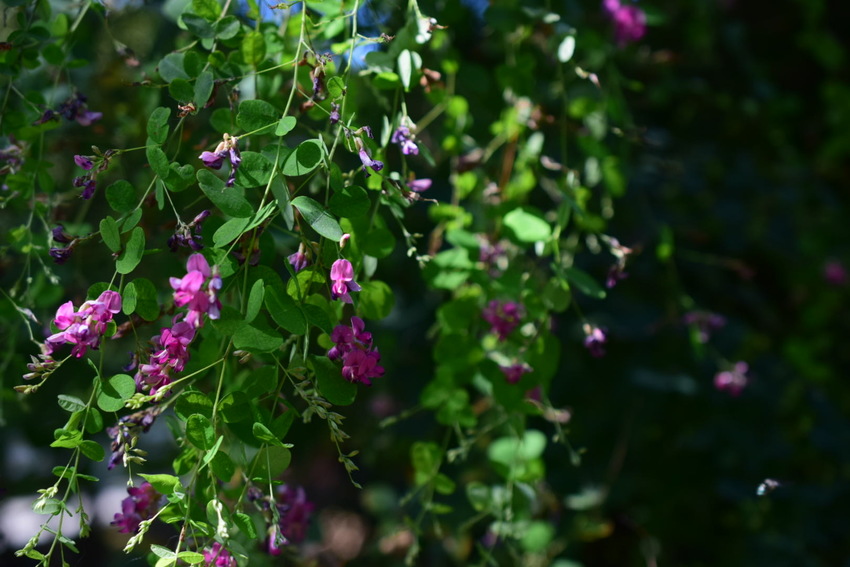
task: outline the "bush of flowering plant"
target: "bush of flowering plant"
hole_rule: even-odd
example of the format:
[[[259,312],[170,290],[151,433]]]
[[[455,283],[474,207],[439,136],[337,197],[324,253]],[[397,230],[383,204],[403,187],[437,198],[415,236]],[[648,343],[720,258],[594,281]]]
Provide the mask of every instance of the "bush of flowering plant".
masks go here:
[[[662,111],[681,85],[666,75],[675,48],[699,61],[697,38],[649,50],[648,25],[665,34],[668,19],[699,23],[703,14],[626,2],[338,1],[283,2],[176,0],[160,3],[14,1],[3,8],[0,156],[4,329],[8,331],[0,422],[33,422],[3,439],[49,449],[49,469],[20,480],[38,520],[8,559],[38,565],[107,564],[115,553],[137,554],[153,565],[385,564],[654,565],[662,550],[692,566],[688,545],[704,523],[683,534],[675,504],[703,489],[715,479],[732,517],[723,534],[765,525],[771,493],[785,489],[774,454],[750,439],[710,466],[696,469],[665,455],[663,431],[674,431],[675,447],[700,461],[726,443],[716,408],[763,407],[779,393],[761,391],[755,378],[772,368],[765,344],[781,340],[788,357],[802,368],[820,348],[815,340],[771,335],[739,315],[736,295],[716,291],[719,269],[746,276],[749,263],[727,258],[738,244],[722,241],[708,219],[701,230],[687,223],[688,199],[652,192],[676,179],[667,160],[690,164],[687,152],[667,157],[666,134],[689,139]],[[843,263],[833,260],[822,278],[831,287],[847,286]],[[800,390],[788,383],[785,412],[802,405]],[[740,453],[754,456],[752,471],[731,464]],[[712,239],[717,253],[687,250]],[[718,19],[729,9],[719,5],[704,9]],[[87,544],[93,533],[110,551]],[[746,557],[731,547],[723,561]]]

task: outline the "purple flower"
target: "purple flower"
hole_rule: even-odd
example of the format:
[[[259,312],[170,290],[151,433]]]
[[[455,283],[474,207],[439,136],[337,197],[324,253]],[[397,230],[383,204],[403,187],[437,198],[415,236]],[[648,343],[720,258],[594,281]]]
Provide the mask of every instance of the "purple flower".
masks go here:
[[[108,435],[111,439],[111,448],[112,454],[108,463],[108,470],[111,470],[123,457],[128,447],[134,447],[140,434],[148,432],[160,412],[160,408],[150,408],[123,417],[113,426],[106,429]]]
[[[310,265],[310,260],[305,251],[302,243],[297,252],[292,254],[287,257],[288,261],[293,268],[293,270],[297,273],[304,269]]]
[[[188,346],[195,337],[195,326],[189,321],[187,316],[187,321],[176,322],[171,328],[162,329],[161,334],[152,338],[151,341],[154,345],[153,353],[148,363],[139,366],[135,379],[138,391],[149,390],[151,395],[156,394],[159,389],[170,384],[172,380],[171,372],[181,372],[190,358]]]
[[[525,363],[521,364],[516,363],[508,367],[500,366],[500,370],[504,373],[507,382],[511,384],[519,382],[523,375],[532,371],[532,368]]]
[[[224,158],[226,157],[226,154],[222,154],[206,151],[204,151],[199,157],[202,161],[205,166],[212,169],[218,170],[222,167]]]
[[[78,123],[83,126],[88,126],[95,121],[100,120],[103,116],[101,112],[93,112],[88,110],[84,110],[81,114],[77,114],[75,118]]]
[[[750,381],[746,375],[748,371],[748,364],[739,360],[730,370],[717,373],[714,378],[714,384],[715,388],[722,391],[726,391],[733,396],[738,396]]]
[[[371,333],[365,331],[365,323],[359,317],[351,317],[351,326],[337,325],[331,333],[331,340],[336,344],[327,353],[329,360],[343,360],[342,376],[347,380],[353,383],[362,383],[366,385],[371,385],[371,379],[383,376],[384,368],[379,365],[380,357],[378,350],[373,347]]]
[[[65,233],[63,225],[58,225],[52,229],[51,234],[53,241],[59,243],[64,244],[68,244],[73,241],[73,237]]]
[[[341,118],[340,113],[340,105],[332,102],[331,105],[331,111],[329,116],[329,120],[330,124],[337,124]]]
[[[203,553],[204,559],[203,567],[237,567],[236,559],[231,555],[229,551],[218,542],[214,542],[212,548],[204,549]]]
[[[392,135],[391,142],[400,145],[404,155],[418,155],[419,151],[418,146],[413,141],[412,136],[408,127],[402,125],[397,128]]]
[[[349,292],[354,291],[358,292],[362,289],[354,280],[354,273],[352,264],[348,260],[340,259],[333,263],[330,273],[330,277],[332,281],[331,291],[332,299],[339,299],[345,303],[352,304],[352,299]]]
[[[50,354],[60,346],[67,343],[75,344],[71,353],[78,358],[84,355],[88,348],[98,349],[101,338],[106,332],[108,323],[112,321],[113,315],[121,310],[121,297],[116,291],[106,290],[96,300],[84,302],[79,311],[74,311],[73,303],[69,301],[59,307],[53,322],[60,331],[50,336],[45,340]]]
[[[203,254],[192,254],[187,261],[187,275],[181,279],[172,277],[169,281],[174,293],[174,302],[177,307],[188,305],[188,312],[184,320],[196,328],[203,326],[203,315],[207,314],[211,319],[219,319],[221,306],[217,296],[222,284],[217,265],[212,270]]]
[[[54,247],[49,249],[49,254],[54,260],[55,264],[63,264],[70,258],[73,251],[73,247],[62,248]]]
[[[94,165],[93,163],[87,156],[75,155],[74,160],[77,165],[85,170],[91,170]]]
[[[585,324],[584,329],[586,336],[584,340],[584,345],[590,352],[591,356],[598,358],[604,356],[605,352],[603,346],[607,340],[605,333],[598,327]]]
[[[630,42],[636,41],[642,38],[646,31],[646,17],[644,12],[639,7],[628,5],[622,5],[619,0],[604,0],[603,5],[604,9],[613,22],[615,38],[619,46],[621,47]]]
[[[280,515],[280,529],[282,534],[289,542],[298,543],[305,539],[307,527],[315,505],[307,499],[306,493],[303,487],[295,487],[285,484],[277,488],[277,504]]]
[[[358,153],[360,159],[362,163],[362,168],[367,177],[370,175],[367,170],[367,167],[371,168],[373,171],[378,172],[383,169],[384,165],[381,161],[373,160],[365,148],[361,148]]]
[[[77,93],[59,106],[59,108],[57,112],[68,120],[76,120],[81,126],[89,126],[93,122],[102,118],[102,113],[89,111],[86,104],[87,98],[81,93]],[[52,116],[47,119],[48,113],[46,112],[37,123],[41,123],[52,118]]]
[[[144,482],[138,487],[131,487],[127,488],[129,496],[122,501],[122,512],[116,513],[111,524],[119,527],[119,533],[135,533],[142,521],[152,518],[161,506],[162,497],[149,482]]]
[[[524,311],[521,305],[515,302],[501,302],[497,300],[492,300],[482,312],[482,316],[491,326],[490,332],[498,336],[500,341],[504,341],[519,324]]]
[[[423,192],[431,188],[432,184],[432,180],[427,178],[422,179],[413,179],[407,182],[407,186],[413,191],[419,193]]]

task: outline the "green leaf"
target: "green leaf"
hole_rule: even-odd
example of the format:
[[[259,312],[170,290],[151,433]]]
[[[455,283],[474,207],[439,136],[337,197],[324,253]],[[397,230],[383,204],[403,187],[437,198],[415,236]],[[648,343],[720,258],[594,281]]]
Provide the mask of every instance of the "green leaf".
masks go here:
[[[190,416],[194,414],[199,414],[211,419],[212,413],[213,403],[206,394],[196,390],[189,390],[182,393],[175,404],[175,412],[181,420],[187,421]]]
[[[272,162],[262,154],[256,152],[246,151],[241,153],[242,162],[237,172],[236,180],[237,184],[247,188],[262,186],[266,185],[270,179],[273,167]]]
[[[202,39],[207,39],[215,37],[215,31],[211,23],[201,16],[189,13],[183,13],[181,18],[187,29],[196,36]]]
[[[181,78],[176,78],[168,85],[168,91],[171,98],[180,103],[187,103],[193,100],[194,89],[188,80]]]
[[[328,93],[331,98],[335,100],[344,95],[346,90],[344,81],[341,77],[335,76],[327,80],[326,86]]]
[[[292,205],[297,208],[309,225],[320,235],[334,241],[339,241],[343,233],[336,219],[329,213],[317,202],[309,197],[303,196],[299,196],[292,200]]]
[[[146,149],[146,156],[153,172],[158,176],[163,179],[167,178],[171,172],[169,160],[163,150],[158,146],[148,146]]]
[[[362,289],[359,295],[360,300],[358,306],[364,318],[371,319],[382,319],[388,316],[394,305],[394,296],[391,289],[385,282],[373,280],[361,284]]]
[[[157,289],[151,281],[145,278],[137,278],[131,282],[125,287],[124,304],[124,313],[128,315],[134,312],[147,321],[154,321],[160,316],[160,306],[157,297]],[[133,309],[128,309],[129,297],[133,297]]]
[[[399,77],[406,91],[410,90],[412,76],[414,71],[420,69],[422,64],[421,58],[419,54],[405,49],[399,54],[398,61]]]
[[[238,126],[247,132],[253,132],[276,124],[280,113],[269,103],[265,101],[253,99],[254,100],[243,100],[239,105],[236,121]]]
[[[469,501],[473,508],[477,512],[482,512],[486,510],[489,510],[493,503],[492,496],[489,487],[478,481],[474,481],[466,484],[466,494]]]
[[[280,137],[284,136],[294,129],[297,123],[296,119],[291,116],[285,116],[280,119],[277,125],[275,131],[275,135]]]
[[[142,216],[142,212],[140,208],[134,208],[127,217],[124,222],[122,226],[122,233],[126,233],[136,227]]]
[[[246,230],[251,221],[249,218],[232,218],[227,221],[216,230],[213,236],[213,247],[220,248],[224,247],[234,240],[240,237]]]
[[[216,20],[219,16],[221,11],[221,7],[216,0],[192,0],[191,5],[192,11],[199,16],[203,17],[211,21]]]
[[[278,446],[284,446],[281,440],[276,437],[266,426],[259,422],[255,422],[252,427],[252,432],[255,438],[261,441]]]
[[[277,176],[272,180],[271,189],[283,217],[287,229],[292,230],[294,226],[294,211],[290,201],[290,195],[289,190],[284,183],[281,176]]]
[[[208,102],[213,91],[214,83],[214,79],[212,73],[209,71],[205,71],[200,74],[196,80],[194,89],[193,98],[195,104],[198,109],[203,108]]]
[[[597,283],[595,279],[585,272],[575,267],[571,267],[563,270],[564,274],[570,283],[574,285],[585,294],[596,299],[602,299],[606,297],[606,291]]]
[[[322,356],[310,356],[316,375],[316,387],[320,395],[328,400],[332,404],[341,406],[348,405],[354,402],[357,391],[356,385],[344,379],[341,374],[341,369],[326,357]]]
[[[438,472],[441,461],[443,457],[443,452],[437,444],[433,442],[416,441],[411,447],[411,463],[415,472],[415,484],[418,486],[428,483]]]
[[[89,459],[96,462],[101,462],[105,457],[105,452],[102,446],[97,442],[90,440],[84,440],[80,445],[80,452]]]
[[[294,151],[288,155],[284,162],[282,170],[285,176],[296,176],[305,175],[315,169],[321,163],[323,155],[323,150],[320,141],[315,139],[305,141],[298,145]]]
[[[77,397],[63,394],[59,394],[58,397],[58,403],[62,408],[71,413],[85,410],[86,404]]]
[[[395,72],[380,72],[374,76],[372,83],[375,88],[383,90],[392,90],[397,88],[401,82],[400,77]]]
[[[264,294],[263,279],[258,279],[252,286],[248,297],[245,320],[249,323],[255,319],[259,313],[263,303]]]
[[[280,326],[291,333],[297,335],[302,335],[306,333],[307,329],[307,321],[304,313],[295,301],[287,293],[282,293],[278,290],[268,285],[265,289],[265,304],[268,311],[274,321]]]
[[[549,522],[537,520],[529,523],[523,532],[520,543],[524,550],[531,553],[543,553],[549,545],[555,534],[555,528]]]
[[[200,553],[191,551],[183,551],[176,555],[178,559],[192,565],[201,563],[205,561],[204,555]]]
[[[177,78],[189,79],[189,76],[184,69],[184,64],[185,53],[181,52],[179,53],[170,53],[163,58],[158,65],[157,70],[164,81],[168,83]]]
[[[157,492],[167,496],[177,492],[182,492],[183,487],[178,477],[166,474],[142,474],[138,474],[149,483],[150,483]]]
[[[522,207],[513,210],[506,214],[504,218],[504,225],[512,231],[517,240],[524,243],[533,243],[539,241],[546,241],[551,237],[552,231],[551,227],[539,212],[528,207]]]
[[[117,180],[106,188],[106,198],[109,205],[114,211],[121,213],[125,213],[133,210],[137,204],[136,193],[134,187],[130,183],[125,180]]]
[[[367,254],[376,258],[383,258],[390,255],[395,247],[396,240],[391,231],[383,227],[377,227],[369,232],[360,242],[362,251]]]
[[[434,484],[434,488],[439,494],[448,495],[453,494],[456,488],[456,483],[446,475],[442,473],[437,473],[433,480]]]
[[[210,114],[210,124],[217,132],[221,133],[230,132],[234,128],[232,111],[228,108],[217,108]]]
[[[371,207],[371,203],[367,191],[361,187],[357,186],[347,186],[336,192],[332,195],[328,203],[328,207],[331,212],[340,217],[353,218],[361,216],[367,213]]]
[[[94,407],[91,407],[88,412],[85,419],[85,431],[91,434],[100,432],[104,426],[102,413]]]
[[[192,445],[200,449],[205,450],[211,449],[215,444],[216,441],[215,432],[211,422],[207,417],[201,414],[191,414],[186,423],[186,437]]]
[[[243,218],[253,216],[254,210],[250,203],[244,198],[244,192],[241,188],[233,187],[227,188],[222,180],[206,169],[202,169],[197,172],[197,176],[200,187],[204,193],[216,207],[224,213],[230,216]]]
[[[256,526],[250,516],[246,514],[237,512],[233,515],[233,519],[238,528],[246,535],[249,540],[254,540],[257,536],[257,531]]]
[[[258,479],[263,482],[268,482],[277,478],[287,469],[291,461],[291,454],[288,448],[275,446],[267,446],[260,449],[256,455],[251,466],[248,470],[253,471],[252,479]]]
[[[240,22],[234,15],[227,15],[215,24],[215,29],[216,37],[223,40],[227,40],[236,36],[240,30]]]
[[[214,456],[210,465],[215,475],[224,482],[228,482],[231,481],[236,468],[231,458],[224,451],[218,451]]]
[[[171,112],[170,108],[164,107],[157,107],[151,114],[147,123],[147,135],[152,141],[158,144],[162,144],[166,141],[169,131],[168,121]]]
[[[117,223],[111,216],[107,216],[101,220],[99,225],[101,237],[108,248],[114,252],[117,252],[121,250],[121,242],[119,230]]]
[[[249,325],[245,325],[238,330],[233,336],[233,344],[236,349],[246,350],[250,352],[271,352],[277,350],[283,343],[283,338],[279,335],[270,331],[257,328]]]
[[[136,390],[136,385],[134,379],[130,376],[126,374],[117,374],[102,382],[101,380],[99,390],[96,395],[97,399],[97,404],[100,409],[107,412],[114,412],[123,408],[125,401],[132,397]]]
[[[135,227],[132,231],[130,236],[123,250],[116,261],[116,271],[120,274],[129,274],[137,267],[141,260],[145,247],[145,238],[143,229],[140,227]]]
[[[244,61],[251,66],[256,66],[264,59],[266,51],[265,41],[262,33],[255,31],[251,31],[244,36],[241,46],[241,51]]]
[[[542,455],[547,443],[546,435],[536,430],[526,430],[522,438],[508,437],[499,438],[492,442],[488,449],[488,456],[491,461],[508,466],[525,463],[538,458]]]

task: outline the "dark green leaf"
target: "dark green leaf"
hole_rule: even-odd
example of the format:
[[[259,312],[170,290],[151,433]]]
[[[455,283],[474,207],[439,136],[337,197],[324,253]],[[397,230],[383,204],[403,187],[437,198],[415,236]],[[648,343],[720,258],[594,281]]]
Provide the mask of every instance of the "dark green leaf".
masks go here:
[[[128,284],[125,288],[124,302],[123,307],[124,313],[128,315],[134,312],[147,321],[154,321],[160,316],[160,308],[157,297],[157,292],[156,288],[152,282],[145,278],[138,278]]]
[[[207,417],[201,414],[191,414],[186,423],[186,438],[196,447],[203,450],[207,450],[212,448],[216,441],[215,432],[211,422]]]
[[[68,395],[60,394],[58,397],[58,403],[62,408],[71,413],[85,410],[86,404],[77,397]]]
[[[244,100],[239,105],[236,121],[238,126],[247,132],[254,132],[276,124],[280,114],[271,104],[265,101],[253,99],[255,100]]]
[[[574,267],[564,269],[564,273],[570,283],[574,285],[585,294],[596,299],[601,299],[605,298],[606,294],[605,290],[587,273]]]
[[[286,159],[283,166],[283,173],[288,176],[297,176],[304,175],[312,171],[322,162],[323,152],[322,146],[319,140],[312,139],[302,142]]]
[[[321,396],[325,398],[331,403],[335,405],[349,405],[354,402],[357,391],[356,385],[344,379],[342,376],[340,367],[335,364],[326,357],[314,356],[310,356],[316,375],[316,387]]]
[[[253,521],[249,515],[237,512],[233,516],[233,520],[240,530],[246,535],[249,540],[254,540],[257,536],[257,530]]]
[[[227,188],[222,180],[206,169],[198,170],[197,176],[200,186],[205,195],[213,202],[219,210],[228,215],[234,217],[249,217],[254,214],[254,210],[250,203],[244,198],[244,192],[241,188],[233,187]]]
[[[105,381],[101,381],[99,390],[97,393],[97,404],[100,409],[107,412],[114,412],[123,408],[125,401],[132,397],[136,390],[136,385],[134,379],[130,376],[126,374],[117,374]]]
[[[319,234],[331,240],[337,241],[342,237],[343,233],[336,219],[329,213],[317,202],[309,197],[303,196],[299,196],[292,200],[292,205],[296,207],[311,227]]]
[[[283,444],[266,426],[259,422],[255,422],[252,427],[252,431],[255,438],[261,441],[278,446],[283,446]]]
[[[181,17],[188,30],[201,39],[211,38],[215,36],[215,31],[211,23],[204,18],[200,16],[189,13],[184,13]]]
[[[169,161],[163,150],[158,146],[148,146],[146,149],[146,155],[152,171],[158,176],[163,179],[169,176],[170,172]]]
[[[82,454],[92,461],[99,462],[105,458],[105,452],[102,446],[97,442],[90,440],[85,440],[80,445],[80,450]]]
[[[252,286],[248,297],[245,320],[249,323],[255,319],[259,313],[263,303],[264,294],[263,279],[258,279]]]
[[[141,260],[145,247],[145,238],[143,229],[140,227],[135,227],[132,231],[123,251],[119,256],[116,262],[116,269],[119,274],[129,274],[137,267]]]
[[[252,478],[266,483],[279,477],[289,466],[291,459],[291,454],[288,448],[275,446],[267,446],[260,449],[256,455],[251,466],[248,470],[253,471]]]
[[[116,221],[111,216],[107,216],[100,221],[100,230],[101,236],[104,242],[113,252],[117,252],[121,250],[121,243],[118,225]]]
[[[262,154],[256,152],[246,151],[241,153],[242,161],[238,170],[236,180],[239,185],[248,188],[262,186],[266,185],[271,177],[273,166],[272,162]]]
[[[204,107],[208,101],[212,93],[214,84],[214,79],[212,73],[208,71],[203,71],[198,77],[195,83],[193,100],[197,108],[200,109]]]
[[[225,246],[242,235],[250,223],[250,218],[234,218],[228,220],[216,230],[213,236],[213,245],[217,248],[221,248]]]
[[[381,281],[373,280],[361,284],[362,289],[359,295],[360,300],[358,305],[361,312],[364,317],[370,319],[382,319],[388,316],[394,305],[394,296],[389,286],[385,283]]]
[[[212,414],[213,403],[207,395],[197,390],[190,390],[181,394],[175,405],[175,413],[181,420],[186,421],[192,414],[199,414],[210,418]]]
[[[252,352],[271,352],[277,350],[283,343],[283,338],[278,334],[271,331],[260,329],[249,325],[245,325],[236,332],[233,337],[233,344],[235,348]]]
[[[328,203],[329,210],[336,215],[341,217],[352,218],[361,216],[367,213],[371,205],[370,199],[366,190],[358,186],[349,186],[343,188],[339,191],[334,192]]]
[[[166,141],[169,131],[168,121],[171,112],[170,108],[162,107],[157,107],[151,114],[147,123],[147,137],[157,144],[162,144]]]
[[[265,304],[268,311],[274,321],[283,328],[293,334],[298,335],[302,335],[306,333],[307,329],[307,321],[304,313],[292,298],[287,293],[282,293],[278,290],[268,285],[265,290]]]
[[[106,187],[106,199],[112,209],[120,213],[125,213],[134,209],[137,203],[135,189],[130,183],[125,180],[119,180]]]
[[[233,15],[226,16],[215,24],[216,35],[218,39],[227,40],[233,38],[240,32],[240,24],[238,19]]]
[[[219,16],[221,11],[221,7],[216,0],[192,0],[191,5],[192,11],[197,15],[212,21],[216,20]]]
[[[266,50],[265,41],[262,33],[255,31],[251,31],[244,36],[241,46],[241,52],[244,60],[248,65],[255,66],[259,64],[264,59]]]
[[[164,81],[168,83],[177,78],[190,79],[184,68],[183,62],[185,57],[185,53],[170,53],[163,58],[158,65],[157,70]]]

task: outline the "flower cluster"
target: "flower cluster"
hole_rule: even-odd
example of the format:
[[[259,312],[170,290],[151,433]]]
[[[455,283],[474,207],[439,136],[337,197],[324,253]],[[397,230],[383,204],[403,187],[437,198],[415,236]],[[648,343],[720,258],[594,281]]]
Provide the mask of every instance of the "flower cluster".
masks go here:
[[[57,110],[47,109],[38,120],[33,123],[33,125],[43,124],[52,120],[58,120],[60,116],[65,118],[70,121],[74,121],[83,126],[89,126],[94,122],[102,118],[102,113],[98,112],[93,112],[89,110],[86,103],[87,97],[81,93],[76,93],[60,105]]]
[[[302,486],[295,487],[285,484],[277,487],[275,503],[279,517],[279,523],[270,527],[267,545],[268,553],[275,556],[281,554],[281,546],[301,542],[305,539],[308,525],[315,505],[307,499],[306,493]]]
[[[237,145],[238,138],[225,133],[222,141],[217,146],[214,152],[204,151],[199,157],[206,167],[217,170],[221,169],[225,158],[229,159],[232,168],[226,184],[227,187],[232,187],[235,182],[236,173],[241,162],[241,156]]]
[[[237,563],[235,559],[225,547],[220,542],[214,542],[211,548],[204,549],[203,553],[204,559],[203,567],[237,567]]]
[[[413,140],[413,136],[407,126],[401,125],[392,133],[391,142],[400,145],[403,155],[418,155],[419,149],[417,145]]]
[[[621,4],[620,0],[603,0],[603,7],[608,16],[613,21],[615,38],[620,47],[630,42],[636,41],[642,38],[646,31],[646,16],[642,9],[635,6]]]
[[[129,459],[138,457],[128,457],[126,452],[134,449],[140,433],[146,433],[150,428],[161,410],[157,408],[151,408],[122,417],[114,426],[107,428],[107,433],[111,440],[111,449],[112,453],[107,467],[109,471],[122,459],[125,465]]]
[[[331,294],[333,299],[340,299],[342,302],[352,304],[352,299],[349,292],[353,291],[360,292],[362,287],[354,281],[354,272],[353,267],[350,261],[343,259],[339,259],[332,264],[330,276],[332,282],[331,289]]]
[[[171,328],[162,329],[161,334],[154,337],[150,340],[154,345],[153,352],[148,363],[139,365],[135,378],[137,390],[141,391],[149,389],[151,395],[155,395],[159,389],[170,384],[172,372],[181,372],[184,368],[190,357],[187,346],[193,341],[195,334],[195,327],[187,321],[176,322]]]
[[[127,487],[129,496],[122,501],[122,512],[116,513],[111,524],[119,527],[119,533],[135,533],[142,521],[152,518],[160,508],[163,498],[150,483],[144,482],[138,487]]]
[[[58,308],[53,324],[61,331],[45,339],[51,354],[60,346],[67,343],[75,344],[71,353],[78,358],[84,355],[88,348],[98,349],[101,338],[106,333],[107,325],[121,309],[121,297],[117,292],[106,290],[96,300],[84,302],[78,311],[74,311],[73,303],[69,301]]]
[[[717,373],[714,378],[714,384],[715,388],[722,391],[726,391],[733,396],[738,396],[750,381],[746,375],[748,371],[748,363],[739,360],[731,369]]]
[[[203,239],[201,235],[203,221],[210,215],[210,210],[202,210],[190,223],[186,224],[181,222],[173,235],[168,240],[168,247],[175,253],[180,246],[188,247],[197,252],[203,249]]]
[[[353,383],[362,383],[366,385],[371,385],[371,379],[383,376],[384,368],[379,365],[380,355],[377,349],[373,347],[371,333],[365,331],[365,324],[363,320],[357,317],[351,317],[351,326],[337,325],[332,332],[330,338],[336,344],[326,353],[331,360],[343,360],[342,376],[347,380]]]
[[[211,319],[219,319],[221,306],[217,293],[221,289],[222,281],[216,265],[211,269],[205,257],[201,254],[192,254],[187,261],[187,275],[182,278],[170,278],[170,284],[174,292],[174,302],[176,307],[188,306],[188,312],[185,317],[185,321],[196,328],[203,326],[203,315],[207,314]]]
[[[504,341],[519,324],[524,311],[523,307],[519,304],[513,301],[503,302],[496,300],[492,300],[482,312],[482,316],[491,326],[490,332],[498,336],[500,341]]]
[[[527,363],[516,363],[509,366],[500,366],[500,370],[504,373],[507,383],[514,384],[519,382],[523,375],[532,371],[533,370]]]

